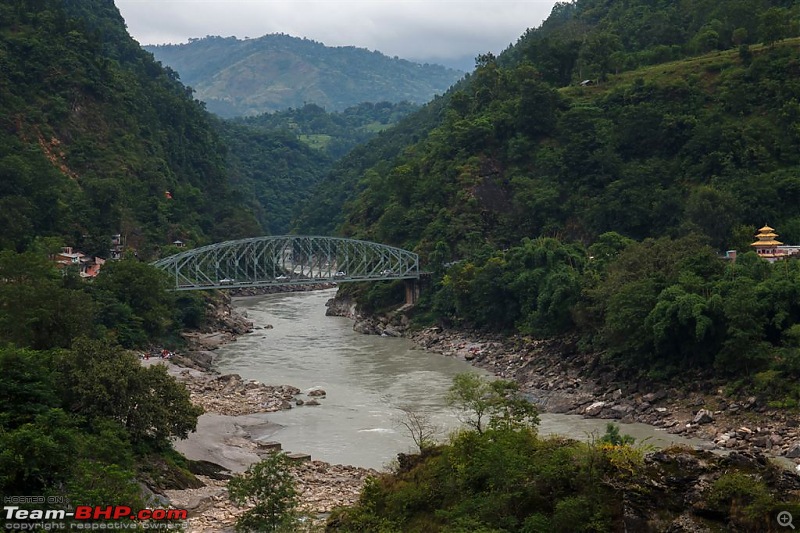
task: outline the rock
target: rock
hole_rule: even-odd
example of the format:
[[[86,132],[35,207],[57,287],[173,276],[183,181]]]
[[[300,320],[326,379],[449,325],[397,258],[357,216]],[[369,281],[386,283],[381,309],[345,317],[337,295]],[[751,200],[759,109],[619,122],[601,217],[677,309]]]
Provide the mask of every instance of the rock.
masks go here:
[[[400,331],[390,326],[386,326],[381,333],[381,335],[385,336],[394,337],[402,337],[403,335]]]
[[[666,397],[667,395],[666,390],[660,390],[657,392],[649,393],[643,396],[644,401],[652,404]]]
[[[294,461],[310,461],[311,457],[311,455],[310,454],[302,453],[287,453],[286,456],[289,460]]]
[[[200,515],[214,505],[217,496],[225,492],[221,490],[214,494],[206,494],[197,496],[188,500],[183,506],[188,512],[189,516],[196,516]]]
[[[588,416],[595,416],[599,415],[606,403],[607,402],[599,401],[591,404],[584,410],[584,414]]]
[[[611,418],[620,419],[626,415],[634,410],[630,405],[622,404],[618,404],[616,405],[612,405],[609,409],[609,413]]]
[[[298,406],[300,406],[304,405],[305,402],[301,399],[299,399],[299,398],[295,400],[295,404]]]
[[[375,335],[380,333],[373,322],[369,320],[358,320],[354,322],[353,329],[356,333]]]
[[[706,409],[700,409],[695,416],[692,422],[694,424],[705,424],[713,422],[714,419],[711,412]]]
[[[800,458],[800,442],[798,442],[793,445],[786,451],[785,456],[788,458]]]
[[[304,405],[307,406],[317,406],[322,405],[317,400],[313,399],[306,401]]]
[[[203,350],[195,351],[189,352],[185,355],[189,358],[199,366],[207,370],[211,368],[213,361],[213,353],[209,351]]]
[[[307,395],[311,397],[317,397],[326,396],[326,391],[320,388],[315,388],[308,391]]]
[[[259,449],[266,450],[266,451],[275,452],[279,451],[283,448],[280,442],[274,441],[258,441],[257,439],[256,443]]]

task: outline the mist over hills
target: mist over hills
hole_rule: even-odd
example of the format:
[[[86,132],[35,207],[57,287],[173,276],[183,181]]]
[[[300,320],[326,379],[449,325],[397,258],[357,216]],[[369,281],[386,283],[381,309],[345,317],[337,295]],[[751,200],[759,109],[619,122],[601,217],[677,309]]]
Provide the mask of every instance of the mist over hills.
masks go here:
[[[391,58],[379,52],[355,47],[328,47],[318,42],[282,34],[270,34],[256,39],[210,36],[184,44],[148,45],[143,48],[153,53],[156,59],[177,72],[183,82],[194,89],[197,98],[205,102],[209,110],[223,117],[243,116],[300,107],[307,103],[314,103],[330,111],[340,111],[363,102],[408,102],[422,104],[443,93],[465,73],[437,65],[413,63],[396,57]]]

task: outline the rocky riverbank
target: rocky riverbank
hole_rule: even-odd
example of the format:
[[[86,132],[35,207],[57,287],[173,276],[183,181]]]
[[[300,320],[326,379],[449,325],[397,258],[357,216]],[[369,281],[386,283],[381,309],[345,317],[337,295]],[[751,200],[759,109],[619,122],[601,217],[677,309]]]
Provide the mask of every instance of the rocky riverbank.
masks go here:
[[[203,486],[199,488],[163,491],[173,507],[187,509],[189,513],[188,532],[209,532],[232,531],[237,517],[248,509],[235,506],[227,497],[226,484],[231,475],[241,472],[267,454],[280,450],[280,445],[268,439],[281,428],[270,422],[267,413],[302,405],[307,409],[324,401],[325,391],[314,389],[302,393],[299,389],[286,385],[266,385],[253,380],[245,380],[236,374],[220,375],[206,371],[178,366],[168,360],[154,359],[143,361],[143,364],[164,364],[175,378],[184,384],[190,392],[192,402],[203,407],[205,412],[198,421],[198,429],[186,439],[175,442],[175,448],[189,459],[202,463],[217,473],[213,476],[197,475]],[[302,457],[298,453],[294,469],[300,501],[300,510],[320,522],[335,507],[354,504],[368,476],[377,475],[377,471],[345,465],[335,465]]]
[[[728,398],[720,388],[711,393],[703,390],[710,384],[697,384],[695,390],[654,387],[646,383],[625,383],[616,381],[612,372],[604,370],[599,354],[582,354],[569,338],[538,340],[518,336],[507,337],[441,329],[435,327],[408,334],[409,338],[426,350],[466,360],[503,378],[517,381],[529,397],[544,411],[631,422],[640,422],[663,428],[668,432],[708,440],[707,448],[759,452],[786,458],[800,465],[800,421],[798,417],[784,411],[768,408],[754,397],[736,401]]]
[[[418,331],[411,331],[403,307],[385,316],[373,317],[359,315],[355,303],[347,299],[333,299],[328,304],[327,314],[353,318],[354,330],[364,333],[407,337],[426,350],[466,360],[500,377],[517,381],[530,399],[546,412],[582,415],[588,417],[650,424],[676,434],[708,440],[707,448],[759,452],[792,460],[800,465],[800,418],[786,411],[769,408],[753,397],[735,401],[726,396],[722,390],[708,383],[695,383],[693,389],[657,387],[644,382],[634,383],[617,381],[613,372],[604,368],[599,354],[581,353],[570,338],[539,340],[518,336],[511,337],[433,327]]]
[[[208,312],[210,319],[205,329],[184,334],[188,350],[176,354],[169,360],[154,358],[143,360],[142,364],[165,364],[172,375],[188,388],[193,403],[202,407],[205,412],[198,420],[198,428],[187,439],[175,442],[175,449],[215,474],[196,476],[204,485],[198,488],[163,491],[173,507],[188,509],[189,515],[187,532],[232,532],[237,517],[248,509],[235,506],[228,498],[226,487],[229,478],[265,456],[280,449],[280,445],[270,439],[281,427],[269,421],[268,413],[290,408],[313,408],[325,400],[326,392],[316,388],[305,392],[289,385],[269,385],[245,379],[236,374],[220,375],[212,370],[214,350],[243,334],[255,331],[252,322],[233,308],[230,295],[222,294],[217,301],[209,304]],[[299,453],[293,469],[300,499],[300,511],[307,514],[318,524],[335,507],[351,505],[357,500],[367,477],[377,475],[377,471],[345,465],[336,465],[305,458]],[[311,287],[304,285],[301,290],[329,287]]]

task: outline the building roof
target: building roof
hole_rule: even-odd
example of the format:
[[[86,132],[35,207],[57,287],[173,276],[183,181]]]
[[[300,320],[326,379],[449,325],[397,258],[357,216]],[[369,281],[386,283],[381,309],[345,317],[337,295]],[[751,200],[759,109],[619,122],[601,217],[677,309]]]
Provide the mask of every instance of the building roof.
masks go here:
[[[751,246],[756,247],[773,247],[782,245],[783,243],[777,240],[778,235],[774,233],[774,229],[766,225],[764,227],[760,228],[755,236],[758,240],[752,243]]]

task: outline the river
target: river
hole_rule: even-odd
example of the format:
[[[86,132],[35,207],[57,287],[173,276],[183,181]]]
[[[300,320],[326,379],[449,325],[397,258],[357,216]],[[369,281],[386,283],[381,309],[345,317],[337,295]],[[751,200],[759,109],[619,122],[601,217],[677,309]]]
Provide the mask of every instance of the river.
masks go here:
[[[467,371],[486,373],[462,361],[419,349],[406,339],[365,335],[354,332],[352,320],[325,316],[325,302],[334,296],[335,289],[295,293],[287,293],[235,299],[234,304],[239,311],[245,311],[257,330],[218,350],[215,360],[216,369],[223,373],[238,373],[244,378],[275,385],[290,384],[304,391],[319,387],[327,393],[318,406],[303,406],[271,414],[269,419],[283,427],[277,433],[263,436],[279,441],[287,451],[310,453],[315,460],[380,469],[390,463],[399,452],[414,451],[413,441],[399,423],[404,407],[427,413],[435,424],[442,428],[441,439],[461,423],[445,404],[444,397],[454,375]],[[602,435],[608,421],[582,418],[578,415],[541,414],[540,434],[559,434],[578,439],[586,439],[592,434]],[[697,444],[701,441],[673,435],[644,424],[620,424],[622,431],[659,448],[672,443]]]

